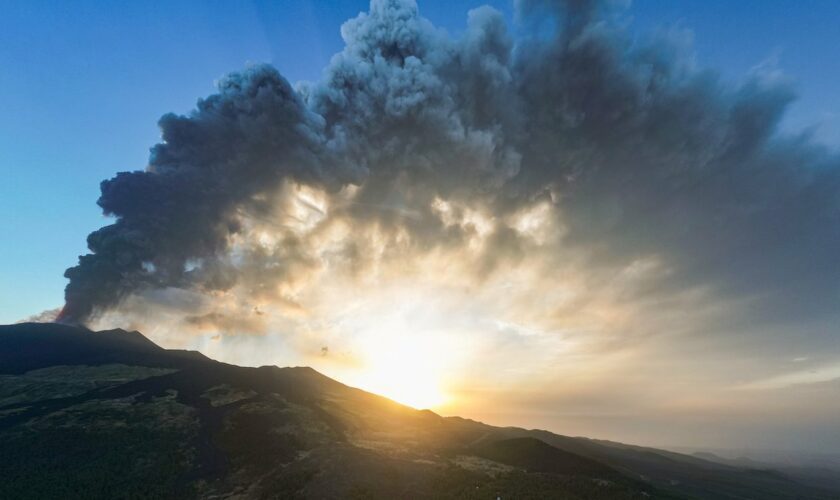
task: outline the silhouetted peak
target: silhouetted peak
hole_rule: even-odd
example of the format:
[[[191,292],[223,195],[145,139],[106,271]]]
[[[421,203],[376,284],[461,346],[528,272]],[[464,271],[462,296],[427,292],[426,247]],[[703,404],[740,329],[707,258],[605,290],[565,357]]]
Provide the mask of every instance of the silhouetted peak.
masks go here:
[[[129,331],[119,328],[114,329],[91,332],[97,335],[108,336],[138,345],[155,346],[153,347],[159,348],[159,346],[146,337],[140,332],[136,330]]]

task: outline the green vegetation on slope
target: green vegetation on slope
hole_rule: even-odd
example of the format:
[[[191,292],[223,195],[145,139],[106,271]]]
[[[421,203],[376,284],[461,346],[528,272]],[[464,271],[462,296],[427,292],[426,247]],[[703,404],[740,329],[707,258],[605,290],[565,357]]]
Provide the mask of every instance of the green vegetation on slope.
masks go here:
[[[140,401],[133,397],[90,401],[66,407],[0,433],[0,468],[3,472],[3,479],[0,483],[0,498],[18,499],[73,498],[172,498],[191,495],[189,486],[180,479],[191,466],[193,455],[189,447],[183,446],[195,433],[197,426],[194,412],[188,407],[176,402],[174,393],[163,397]]]

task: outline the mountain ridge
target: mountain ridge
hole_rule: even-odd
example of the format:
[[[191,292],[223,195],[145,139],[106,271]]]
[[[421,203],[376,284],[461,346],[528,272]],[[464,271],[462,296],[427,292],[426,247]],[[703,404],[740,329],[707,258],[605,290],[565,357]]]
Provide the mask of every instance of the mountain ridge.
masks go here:
[[[427,410],[417,410],[336,381],[309,367],[242,367],[218,362],[193,351],[164,350],[139,333],[116,330],[97,332],[69,325],[26,323],[0,327],[0,446],[16,450],[13,460],[0,461],[13,479],[0,485],[0,497],[30,498],[45,497],[113,497],[115,491],[130,492],[135,496],[218,498],[484,498],[718,498],[836,498],[834,491],[807,485],[780,473],[747,469],[657,449],[512,427],[498,427],[459,417],[444,417]],[[96,474],[97,469],[122,478],[117,484]]]

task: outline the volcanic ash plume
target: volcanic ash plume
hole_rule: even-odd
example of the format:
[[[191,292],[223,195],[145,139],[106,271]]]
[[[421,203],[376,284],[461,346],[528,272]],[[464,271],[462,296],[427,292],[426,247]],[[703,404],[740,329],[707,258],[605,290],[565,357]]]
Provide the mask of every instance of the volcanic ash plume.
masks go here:
[[[66,304],[57,320],[68,322],[83,322],[93,314],[118,304],[126,295],[139,289],[171,286],[216,288],[225,286],[226,278],[213,270],[213,261],[228,250],[230,237],[241,229],[240,214],[244,211],[259,212],[264,201],[260,196],[273,191],[286,179],[331,190],[362,177],[360,172],[345,164],[337,153],[335,139],[327,136],[324,118],[310,111],[299,95],[276,70],[268,66],[258,66],[241,73],[231,74],[219,83],[219,93],[201,101],[189,116],[166,115],[159,121],[163,141],[152,149],[149,165],[144,171],[123,172],[101,184],[102,194],[98,202],[105,214],[116,217],[116,222],[89,234],[87,242],[92,253],[81,257],[77,266],[67,270]],[[198,272],[189,263],[206,261],[208,269]]]
[[[457,39],[434,27],[410,0],[372,0],[369,10],[341,26],[346,47],[332,58],[320,81],[292,86],[271,66],[255,66],[222,79],[217,93],[200,101],[189,116],[166,115],[159,121],[163,142],[153,147],[147,168],[103,181],[99,205],[115,222],[88,235],[90,252],[67,272],[66,304],[58,320],[84,323],[138,296],[173,304],[172,297],[203,297],[216,305],[184,321],[221,328],[232,307],[258,324],[267,303],[287,317],[312,313],[300,299],[306,284],[316,279],[364,280],[398,263],[405,272],[445,259],[459,286],[472,287],[523,263],[538,270],[533,287],[555,288],[573,278],[591,293],[564,307],[580,309],[606,296],[598,286],[615,286],[617,275],[645,274],[651,278],[631,296],[612,293],[615,302],[651,303],[690,290],[706,290],[718,300],[754,299],[750,314],[818,317],[836,313],[839,278],[840,171],[838,158],[804,136],[783,136],[776,128],[793,96],[789,83],[772,68],[759,68],[740,85],[723,84],[713,72],[696,67],[684,32],[643,39],[628,33],[622,12],[606,2],[518,2],[519,36],[511,33],[502,14],[486,6],[469,12],[466,31]],[[225,303],[232,289],[246,306]]]

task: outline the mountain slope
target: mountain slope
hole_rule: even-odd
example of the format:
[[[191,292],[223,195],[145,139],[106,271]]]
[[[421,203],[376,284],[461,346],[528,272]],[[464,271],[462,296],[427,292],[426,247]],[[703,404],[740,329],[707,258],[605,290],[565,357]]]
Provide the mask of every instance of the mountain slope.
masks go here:
[[[244,368],[213,361],[197,353],[163,350],[136,332],[117,330],[98,332],[57,324],[0,325],[0,449],[12,451],[0,454],[0,498],[75,498],[152,497],[191,498],[629,498],[837,498],[769,471],[755,472],[669,452],[514,428],[499,428],[460,418],[445,418],[428,411],[417,411],[384,398],[344,385],[309,368]]]

